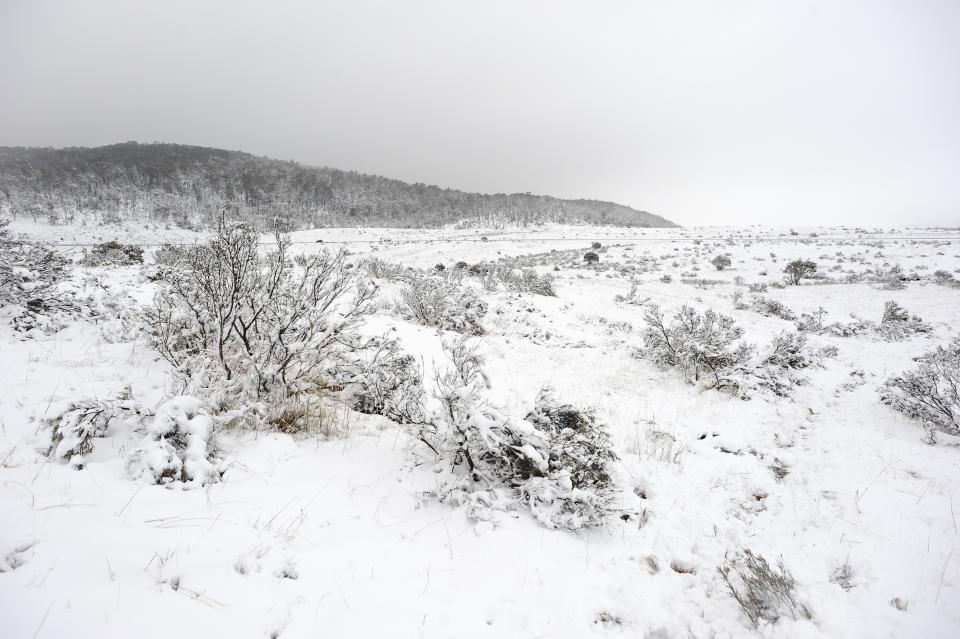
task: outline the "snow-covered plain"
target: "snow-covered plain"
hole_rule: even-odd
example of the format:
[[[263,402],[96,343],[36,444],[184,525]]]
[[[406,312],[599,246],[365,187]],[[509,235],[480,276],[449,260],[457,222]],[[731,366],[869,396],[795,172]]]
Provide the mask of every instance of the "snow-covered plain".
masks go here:
[[[38,421],[72,399],[109,396],[129,384],[138,398],[156,404],[168,391],[168,373],[143,342],[104,322],[75,321],[56,333],[16,333],[1,316],[0,341],[0,634],[4,637],[655,637],[960,637],[960,450],[948,440],[930,446],[921,427],[878,401],[877,389],[888,376],[912,367],[914,357],[957,336],[960,289],[931,282],[934,270],[960,270],[960,232],[908,229],[870,233],[852,229],[665,229],[547,227],[535,229],[444,230],[328,229],[294,233],[296,251],[311,253],[341,242],[359,260],[369,256],[415,268],[529,255],[538,272],[555,274],[557,298],[501,290],[483,293],[490,306],[482,339],[495,401],[510,413],[525,415],[541,387],[549,385],[563,401],[594,408],[613,435],[619,457],[617,485],[642,500],[645,516],[578,533],[547,529],[522,510],[477,525],[462,510],[424,496],[437,481],[429,463],[415,452],[402,428],[382,418],[343,411],[336,439],[242,432],[221,434],[228,467],[222,482],[192,491],[135,483],[125,472],[123,432],[102,439],[81,471],[53,462],[45,454],[50,439]],[[795,258],[813,259],[833,283],[807,283],[764,292],[799,314],[827,310],[826,321],[845,321],[850,314],[878,320],[885,301],[894,300],[933,326],[933,332],[898,342],[816,335],[810,341],[840,350],[788,399],[759,396],[747,401],[699,389],[633,354],[640,347],[643,307],[614,299],[631,293],[671,311],[685,303],[731,315],[760,348],[794,323],[735,308],[730,295],[754,282],[781,280],[784,264]],[[797,597],[811,615],[752,628],[715,568],[745,547],[782,562],[797,580]],[[383,282],[381,311],[366,320],[372,333],[395,329],[405,349],[422,357],[427,372],[440,356],[440,334],[400,319],[387,308],[396,286]],[[118,238],[122,241],[193,241],[193,235],[145,229],[70,229],[21,224],[17,229],[49,242]],[[96,276],[103,285],[147,303],[153,289],[138,267],[76,267],[74,279]],[[841,283],[847,274],[896,266],[921,278],[891,290],[875,282]],[[585,267],[581,255],[599,241],[600,267]],[[718,273],[708,260],[730,252],[733,266]],[[845,564],[850,570],[846,589],[834,577]]]

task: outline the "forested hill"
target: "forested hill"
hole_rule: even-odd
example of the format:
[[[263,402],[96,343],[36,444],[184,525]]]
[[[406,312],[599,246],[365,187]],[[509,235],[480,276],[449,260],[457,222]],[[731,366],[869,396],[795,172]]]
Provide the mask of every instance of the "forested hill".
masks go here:
[[[130,142],[95,148],[40,148],[0,147],[0,213],[59,222],[81,221],[110,223],[128,220],[148,220],[187,227],[208,225],[223,210],[266,227],[277,219],[285,229],[333,226],[433,227],[454,222],[487,224],[552,222],[605,224],[647,227],[671,227],[676,225],[662,217],[614,203],[591,200],[566,200],[532,194],[478,194],[327,168],[316,168],[227,150],[172,144],[141,144]]]

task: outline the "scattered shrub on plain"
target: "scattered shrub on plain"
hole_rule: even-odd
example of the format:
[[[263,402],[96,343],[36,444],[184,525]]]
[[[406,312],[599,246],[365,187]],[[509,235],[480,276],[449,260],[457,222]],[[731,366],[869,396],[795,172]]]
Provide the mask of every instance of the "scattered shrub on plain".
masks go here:
[[[935,440],[937,431],[953,436],[960,436],[960,338],[956,338],[951,342],[916,358],[917,365],[914,369],[888,378],[881,390],[881,399],[884,403],[914,419],[919,420],[927,431],[930,439]]]
[[[793,260],[783,269],[789,283],[794,285],[798,285],[802,279],[811,277],[817,272],[817,265],[813,261],[805,260]]]
[[[435,327],[468,335],[482,335],[486,332],[481,323],[487,311],[487,304],[468,286],[461,286],[450,280],[419,275],[413,275],[406,278],[406,284],[397,302],[397,311],[405,318],[426,326]]]
[[[126,245],[113,240],[98,244],[85,254],[80,262],[87,266],[124,265],[143,264],[143,249],[135,245]]]
[[[795,590],[796,582],[780,559],[775,568],[771,567],[763,556],[745,548],[741,557],[728,561],[717,569],[724,581],[730,594],[737,602],[754,627],[758,627],[762,620],[774,624],[779,618],[789,615],[792,619],[809,618],[810,614],[804,606],[796,601]]]

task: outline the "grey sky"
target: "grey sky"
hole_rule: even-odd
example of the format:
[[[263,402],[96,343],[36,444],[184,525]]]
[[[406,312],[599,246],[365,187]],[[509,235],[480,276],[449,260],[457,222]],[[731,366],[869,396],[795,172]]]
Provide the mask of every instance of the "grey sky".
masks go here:
[[[484,192],[524,191],[614,200],[660,214],[682,224],[809,223],[960,224],[960,0],[874,0],[674,2],[371,1],[317,2],[82,1],[0,0],[0,145],[91,146],[126,140],[178,142],[243,150],[263,155]]]

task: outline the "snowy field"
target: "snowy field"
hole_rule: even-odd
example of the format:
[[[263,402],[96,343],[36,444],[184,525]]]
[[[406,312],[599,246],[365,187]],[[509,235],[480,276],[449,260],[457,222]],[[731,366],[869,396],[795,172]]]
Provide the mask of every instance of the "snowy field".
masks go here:
[[[78,469],[51,459],[49,419],[77,399],[113,397],[126,386],[147,406],[158,406],[173,390],[170,372],[136,329],[136,308],[150,302],[158,284],[145,276],[154,252],[148,246],[145,266],[73,266],[68,285],[99,311],[91,316],[40,322],[28,330],[14,330],[15,307],[0,308],[0,633],[4,637],[647,637],[651,638],[766,637],[954,638],[960,636],[960,452],[956,439],[943,434],[932,444],[922,425],[879,401],[884,380],[913,367],[915,358],[957,336],[960,288],[935,279],[936,270],[960,276],[960,232],[947,230],[822,228],[662,229],[547,227],[477,230],[326,229],[293,233],[293,252],[306,255],[343,246],[352,262],[377,284],[375,311],[362,321],[365,334],[396,334],[403,349],[421,361],[427,388],[444,364],[440,330],[405,319],[394,307],[405,281],[388,269],[369,269],[368,260],[428,272],[441,263],[448,278],[458,263],[503,263],[552,277],[556,296],[538,295],[467,274],[457,280],[487,303],[483,334],[473,340],[486,359],[490,401],[506,414],[525,416],[545,386],[564,402],[592,410],[609,431],[618,460],[613,470],[618,502],[627,514],[599,527],[573,531],[547,527],[523,508],[496,510],[478,522],[465,507],[435,498],[438,473],[409,430],[385,418],[335,407],[326,433],[284,434],[235,428],[217,434],[222,480],[192,489],[131,479],[127,459],[137,434],[121,426],[111,427]],[[645,313],[656,303],[668,318],[683,305],[729,315],[761,354],[778,334],[795,332],[805,313],[820,324],[806,333],[810,346],[830,355],[800,372],[787,397],[758,391],[746,399],[696,383],[644,356]],[[792,610],[753,626],[717,569],[737,561],[747,549],[785,567],[795,581]],[[48,243],[81,244],[111,239],[135,243],[194,243],[195,233],[147,229],[75,229],[18,223],[12,228]],[[889,300],[922,319],[925,329],[891,339],[870,328],[842,336],[821,327],[865,320],[878,324]],[[815,261],[820,276],[783,287],[785,265],[796,259]],[[717,271],[710,259],[729,253],[731,266]],[[79,260],[83,247],[59,248]],[[600,261],[584,263],[588,250]]]

